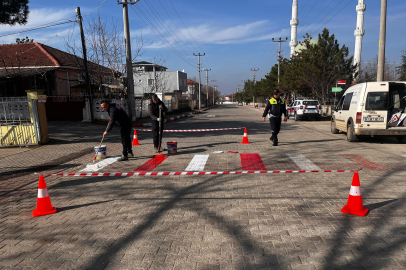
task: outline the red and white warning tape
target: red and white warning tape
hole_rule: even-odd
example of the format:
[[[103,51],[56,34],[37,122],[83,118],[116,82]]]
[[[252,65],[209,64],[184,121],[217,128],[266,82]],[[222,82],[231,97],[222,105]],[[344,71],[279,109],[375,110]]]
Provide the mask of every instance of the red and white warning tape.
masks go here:
[[[198,175],[218,175],[241,174],[277,174],[308,173],[350,173],[358,171],[356,170],[315,170],[313,171],[229,171],[207,172],[162,172],[141,172],[119,173],[68,173],[48,174],[45,175],[49,176],[60,176],[87,177],[91,176],[96,177],[114,177],[137,176],[165,176]]]
[[[202,132],[215,131],[232,130],[243,129],[246,127],[240,127],[236,128],[231,128],[213,129],[199,129],[181,130],[163,130],[163,132]],[[152,129],[135,129],[138,131],[152,131]]]
[[[189,115],[197,114],[199,112],[192,112],[188,114],[183,114],[179,116],[174,117],[166,119],[165,119],[164,123],[170,122],[175,120],[187,117]],[[136,127],[142,127],[151,126],[151,123],[146,123],[144,124],[134,124],[131,126]]]

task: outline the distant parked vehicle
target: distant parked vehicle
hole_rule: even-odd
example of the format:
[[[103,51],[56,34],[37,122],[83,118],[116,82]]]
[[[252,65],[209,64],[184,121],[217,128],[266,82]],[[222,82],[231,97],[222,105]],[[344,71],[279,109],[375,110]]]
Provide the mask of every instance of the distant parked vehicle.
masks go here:
[[[289,116],[293,116],[295,121],[297,121],[301,119],[314,118],[319,121],[322,115],[322,108],[319,102],[316,100],[308,98],[298,98],[293,102],[292,106],[288,107],[287,108],[288,114]]]

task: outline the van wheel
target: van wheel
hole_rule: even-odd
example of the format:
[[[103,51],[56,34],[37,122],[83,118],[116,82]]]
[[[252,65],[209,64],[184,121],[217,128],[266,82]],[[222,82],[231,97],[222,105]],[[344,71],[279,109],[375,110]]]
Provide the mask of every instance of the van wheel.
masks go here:
[[[347,126],[347,141],[351,142],[355,142],[357,140],[357,136],[354,133],[354,128],[352,124],[350,122]]]
[[[400,136],[397,138],[399,143],[404,144],[406,144],[406,136]]]
[[[335,121],[332,120],[331,123],[331,133],[334,134],[338,134],[339,132],[339,131],[337,128],[336,130]]]
[[[299,120],[299,118],[296,112],[294,115],[294,120],[297,121]]]

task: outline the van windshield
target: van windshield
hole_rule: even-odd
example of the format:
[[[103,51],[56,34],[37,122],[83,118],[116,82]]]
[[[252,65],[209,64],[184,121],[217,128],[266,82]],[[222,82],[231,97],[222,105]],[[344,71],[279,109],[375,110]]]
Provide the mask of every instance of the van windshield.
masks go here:
[[[310,106],[308,105],[313,106],[320,104],[318,102],[318,101],[303,101],[303,104],[306,106]]]
[[[388,106],[388,92],[369,92],[367,96],[366,105],[365,109],[368,110],[387,110]]]

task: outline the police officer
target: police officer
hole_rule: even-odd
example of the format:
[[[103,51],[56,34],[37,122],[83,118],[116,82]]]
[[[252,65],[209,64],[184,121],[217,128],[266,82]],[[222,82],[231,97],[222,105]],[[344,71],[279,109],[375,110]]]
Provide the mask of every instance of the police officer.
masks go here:
[[[278,140],[277,136],[280,130],[282,118],[281,118],[283,113],[285,117],[284,119],[285,123],[287,121],[287,117],[286,106],[284,99],[280,98],[280,90],[276,89],[273,94],[273,98],[270,99],[265,109],[262,117],[264,122],[269,110],[269,119],[271,127],[272,132],[272,136],[270,138],[271,141],[273,141],[273,146],[277,146],[278,144]]]
[[[103,135],[105,136],[107,133],[111,131],[114,125],[117,125],[121,127],[120,132],[121,140],[123,147],[122,157],[117,160],[119,161],[124,161],[128,160],[128,156],[132,157],[134,156],[132,151],[131,138],[130,139],[132,128],[132,123],[129,117],[125,111],[121,108],[119,104],[111,103],[107,100],[103,100],[101,104],[102,109],[108,113],[110,117],[110,122],[106,130]]]
[[[151,118],[152,129],[153,135],[154,151],[158,153],[158,146],[160,146],[162,141],[162,136],[164,124],[164,113],[162,112],[167,112],[168,110],[164,103],[160,100],[156,94],[153,94],[152,97],[151,102],[148,106],[149,113]],[[159,122],[161,122],[161,141],[159,141]],[[161,118],[159,115],[159,110],[161,110]]]

